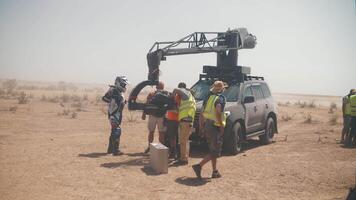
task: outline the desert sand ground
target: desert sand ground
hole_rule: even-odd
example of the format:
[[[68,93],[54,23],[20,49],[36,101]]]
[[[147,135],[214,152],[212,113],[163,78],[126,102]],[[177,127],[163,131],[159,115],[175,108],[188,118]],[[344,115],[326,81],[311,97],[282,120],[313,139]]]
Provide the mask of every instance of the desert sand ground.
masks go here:
[[[170,165],[168,174],[157,175],[148,167],[149,157],[142,153],[147,145],[146,121],[140,119],[140,113],[125,111],[122,127],[121,149],[126,154],[116,157],[105,154],[110,130],[105,111],[105,104],[95,99],[102,94],[94,91],[65,92],[35,91],[25,91],[33,96],[26,104],[19,104],[16,98],[0,99],[0,199],[8,200],[23,199],[148,199],[294,199],[345,199],[349,187],[353,186],[356,172],[356,148],[344,148],[339,142],[342,125],[340,106],[331,113],[328,105],[334,101],[340,101],[340,97],[330,97],[329,102],[326,106],[323,98],[323,106],[318,103],[318,96],[308,96],[315,101],[315,105],[296,103],[303,100],[304,96],[278,94],[279,110],[278,133],[271,145],[260,145],[257,139],[249,141],[244,147],[244,151],[236,156],[225,155],[219,159],[218,165],[223,177],[219,179],[210,179],[211,173],[210,163],[203,170],[203,180],[197,180],[190,166],[200,161],[206,150],[197,148],[192,149],[189,166],[175,167]],[[88,94],[79,101],[72,100],[62,103],[52,99],[55,94]]]

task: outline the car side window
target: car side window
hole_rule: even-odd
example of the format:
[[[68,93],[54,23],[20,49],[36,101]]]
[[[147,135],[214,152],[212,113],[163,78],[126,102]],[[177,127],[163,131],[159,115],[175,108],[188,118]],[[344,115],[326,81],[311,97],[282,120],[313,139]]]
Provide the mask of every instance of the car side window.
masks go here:
[[[268,89],[267,85],[263,84],[261,85],[263,94],[265,98],[267,98],[271,97],[271,94],[269,88]]]
[[[252,88],[252,90],[256,100],[262,99],[264,98],[261,87],[260,85],[253,85]]]
[[[253,96],[251,89],[251,87],[249,86],[247,86],[244,91],[243,99],[244,98],[247,96]]]

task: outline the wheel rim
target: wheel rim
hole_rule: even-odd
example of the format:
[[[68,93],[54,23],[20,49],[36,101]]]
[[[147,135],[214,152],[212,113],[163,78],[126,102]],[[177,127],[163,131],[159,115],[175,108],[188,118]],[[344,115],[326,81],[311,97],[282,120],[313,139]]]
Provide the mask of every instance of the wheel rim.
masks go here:
[[[236,150],[239,151],[241,150],[241,138],[240,140],[241,129],[238,129],[236,137]]]
[[[273,138],[274,134],[274,126],[273,121],[270,125],[268,130],[268,134],[269,138]]]

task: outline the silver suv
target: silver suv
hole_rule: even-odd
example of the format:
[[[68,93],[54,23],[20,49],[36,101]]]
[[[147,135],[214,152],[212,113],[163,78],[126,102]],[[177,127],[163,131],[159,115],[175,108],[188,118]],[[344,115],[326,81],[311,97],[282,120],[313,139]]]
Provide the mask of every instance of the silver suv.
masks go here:
[[[277,131],[277,110],[272,96],[268,86],[262,77],[246,76],[244,81],[237,82],[230,85],[223,93],[226,98],[226,102],[225,111],[228,116],[224,135],[223,150],[228,153],[235,155],[241,151],[243,142],[250,138],[257,136],[263,144],[270,144],[274,135]],[[193,143],[200,143],[205,141],[198,135],[199,129],[198,120],[202,107],[203,101],[209,94],[209,89],[212,83],[212,80],[204,80],[200,79],[191,89],[195,97],[197,104],[197,111],[194,124],[193,132],[190,138]]]

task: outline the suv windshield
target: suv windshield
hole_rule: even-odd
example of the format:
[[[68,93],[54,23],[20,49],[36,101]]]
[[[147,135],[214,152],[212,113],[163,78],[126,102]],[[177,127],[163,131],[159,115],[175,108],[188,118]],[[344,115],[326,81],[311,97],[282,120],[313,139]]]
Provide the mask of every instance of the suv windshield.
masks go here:
[[[206,98],[209,94],[210,90],[210,86],[211,84],[207,81],[199,81],[190,89],[194,92],[192,92],[196,100],[205,100]],[[240,90],[239,85],[240,84],[234,84],[236,85],[229,86],[222,94],[226,97],[226,101],[229,102],[234,102],[238,100],[239,90]]]

